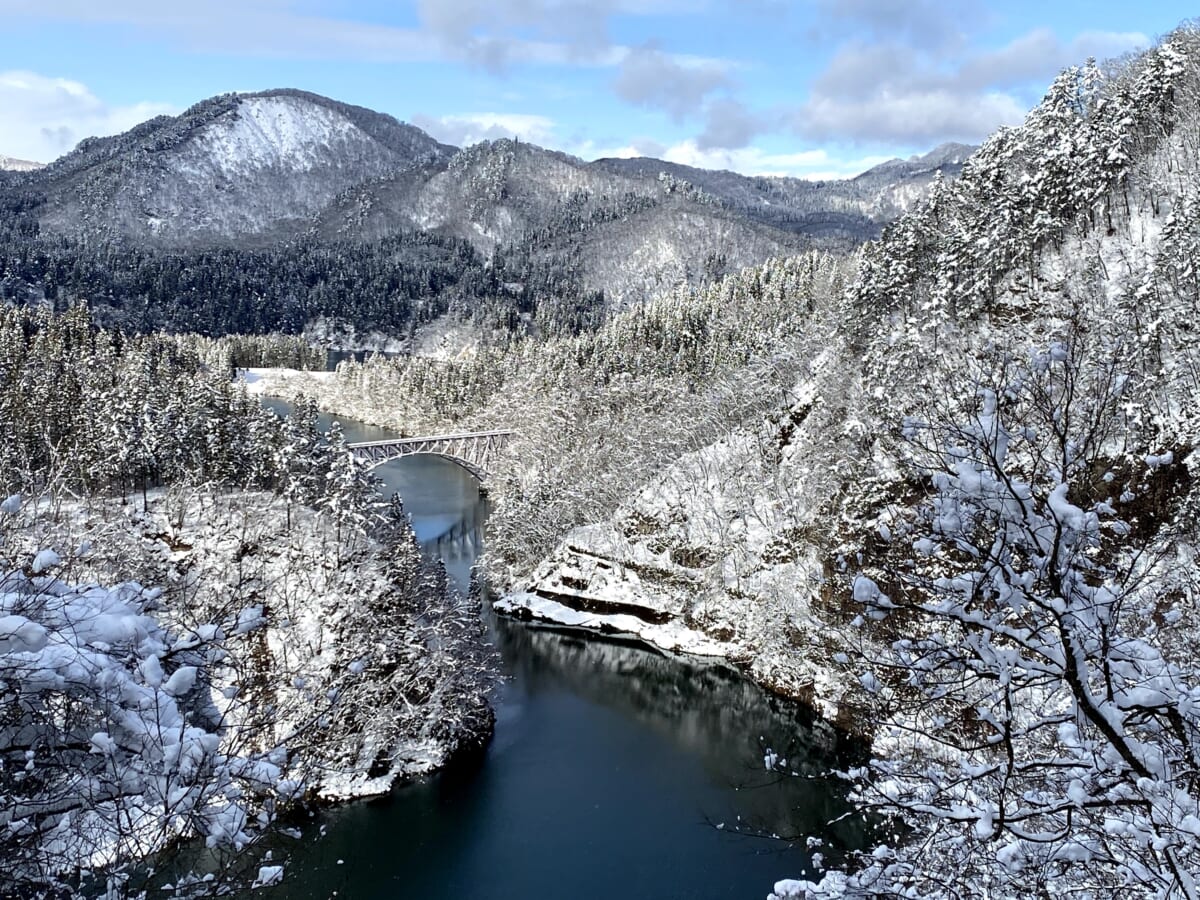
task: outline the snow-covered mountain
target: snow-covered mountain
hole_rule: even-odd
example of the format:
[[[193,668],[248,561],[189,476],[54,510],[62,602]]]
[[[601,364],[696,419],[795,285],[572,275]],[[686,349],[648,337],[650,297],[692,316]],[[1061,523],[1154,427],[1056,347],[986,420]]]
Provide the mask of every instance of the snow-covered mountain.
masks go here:
[[[354,320],[356,329],[397,328],[396,323],[365,324],[356,308],[367,292],[396,295],[388,286],[349,284],[318,271],[302,271],[282,247],[340,245],[343,258],[401,236],[428,235],[431,243],[466,242],[475,252],[468,266],[486,271],[501,253],[505,275],[491,292],[523,297],[526,312],[548,293],[576,297],[588,309],[638,303],[681,284],[693,286],[814,244],[845,249],[875,235],[909,203],[928,191],[937,164],[953,177],[960,154],[944,151],[844,181],[821,183],[692,169],[652,159],[585,161],[523,142],[501,139],[458,150],[386,115],[293,89],[223,95],[199,103],[178,117],[158,117],[118,136],[83,140],[72,153],[37,171],[0,173],[0,254],[46,238],[57,262],[0,287],[0,296],[35,299],[46,291],[60,298],[110,298],[118,309],[140,302],[161,311],[179,304],[180,290],[201,306],[265,298],[274,311],[264,316],[237,314],[240,328],[281,327],[274,289],[247,283],[213,299],[209,286],[228,279],[228,271],[197,274],[198,285],[172,288],[153,255],[159,249],[192,254],[189,272],[216,265],[206,252],[269,250],[286,259],[268,280],[303,314],[314,284],[322,284],[321,309],[303,324],[324,316]],[[430,276],[422,250],[406,249],[391,261],[408,297],[420,297],[423,310],[475,309],[479,286],[451,290],[461,265],[447,279]],[[67,283],[62,274],[105,268],[96,248],[117,245],[126,256],[112,271],[134,271],[133,285],[118,285],[105,275]],[[240,257],[237,270],[261,272],[277,263]],[[179,319],[167,310],[157,321]],[[348,291],[340,302],[329,291]]]
[[[896,158],[879,164],[855,177],[853,181],[860,184],[871,182],[888,181],[931,175],[940,169],[945,174],[957,174],[971,155],[979,147],[956,142],[947,142],[924,154],[915,155],[907,159]]]
[[[43,164],[41,163],[0,155],[0,170],[20,172],[30,172],[43,168]]]
[[[519,247],[533,265],[560,262],[576,272],[584,290],[602,292],[614,304],[640,299],[680,283],[692,283],[799,249],[804,244],[802,236],[755,222],[694,187],[668,178],[630,176],[586,164],[573,157],[523,142],[500,140],[471,146],[452,157],[443,169],[404,172],[351,191],[320,216],[318,230],[331,239],[356,234],[370,239],[414,229],[466,239],[485,257],[502,247]]]
[[[814,183],[794,179],[756,178],[689,168],[652,159],[584,161],[524,143],[502,139],[458,151],[393,118],[301,91],[277,90],[254,94],[229,94],[203,101],[177,117],[159,117],[116,137],[86,139],[71,153],[34,174],[21,187],[36,194],[36,216],[41,232],[90,239],[116,239],[177,248],[246,241],[261,243],[309,232],[339,239],[374,238],[415,229],[463,237],[487,254],[500,245],[527,242],[534,251],[615,257],[630,247],[656,245],[647,262],[667,281],[685,275],[724,246],[725,266],[738,267],[799,246],[799,238],[856,242],[876,234],[897,208],[878,199],[887,188],[921,194],[927,173],[916,161],[865,174],[866,181]],[[597,275],[615,268],[599,263]],[[711,230],[720,240],[702,239]]]
[[[906,160],[895,159],[879,164],[851,180],[851,184],[864,193],[865,200],[864,211],[875,221],[890,221],[908,211],[928,195],[935,177],[954,178],[960,174],[964,164],[977,147],[953,142],[940,145],[928,153],[911,157]]]
[[[879,167],[856,179],[824,183],[713,172],[650,159],[584,161],[524,143],[501,139],[458,151],[391,117],[297,90],[276,90],[261,93],[221,95],[199,103],[178,117],[158,117],[122,135],[84,140],[74,151],[43,169],[29,186],[45,194],[37,216],[43,230],[75,237],[130,239],[157,245],[181,246],[286,237],[314,227],[326,235],[375,237],[414,228],[464,236],[485,250],[533,235],[543,244],[560,227],[635,219],[638,212],[665,204],[713,219],[719,211],[730,224],[745,220],[784,233],[750,241],[759,245],[754,255],[795,245],[794,235],[859,242],[894,217],[896,205],[879,202],[888,189],[919,195],[937,165],[952,175],[961,163],[961,147],[940,148],[924,157]]]
[[[848,180],[815,181],[779,176],[746,176],[727,171],[711,171],[650,158],[603,159],[590,164],[590,168],[640,177],[662,177],[685,183],[720,201],[723,206],[753,220],[810,237],[835,238],[857,241],[877,237],[883,224],[893,220],[927,192],[937,170],[948,178],[956,177],[974,147],[949,142],[923,155],[886,162]]]
[[[37,173],[30,186],[45,193],[38,217],[43,231],[89,238],[122,238],[159,245],[182,246],[236,240],[286,237],[304,229],[338,195],[363,181],[411,168],[445,163],[453,151],[419,130],[382,115],[303,92],[284,90],[256,94],[219,96],[196,105],[178,117],[159,117],[116,137],[83,140],[74,151]]]

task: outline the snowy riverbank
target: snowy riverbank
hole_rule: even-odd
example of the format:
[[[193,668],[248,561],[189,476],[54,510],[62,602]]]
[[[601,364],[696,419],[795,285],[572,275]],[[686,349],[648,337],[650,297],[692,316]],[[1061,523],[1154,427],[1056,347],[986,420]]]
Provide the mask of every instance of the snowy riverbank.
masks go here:
[[[239,370],[239,375],[246,388],[247,393],[253,396],[268,396],[288,398],[309,390],[315,385],[326,384],[334,378],[336,373],[331,371],[312,371],[287,368],[246,368]]]
[[[140,500],[31,501],[10,525],[15,543],[7,549],[18,558],[52,550],[56,555],[55,574],[76,584],[139,583],[159,590],[155,616],[165,628],[184,633],[211,626],[228,635],[209,686],[229,731],[261,748],[287,747],[289,776],[303,781],[307,795],[327,801],[384,794],[396,783],[443,767],[458,748],[479,746],[490,738],[492,720],[475,666],[461,654],[479,639],[463,631],[464,601],[448,590],[437,569],[424,564],[412,539],[386,545],[356,528],[338,527],[331,515],[295,505],[271,493],[183,487],[150,492],[145,510]]]
[[[846,681],[827,647],[802,637],[801,623],[794,621],[792,630],[781,632],[782,640],[751,639],[745,632],[760,623],[744,617],[741,628],[715,623],[711,616],[704,627],[705,606],[714,604],[712,590],[693,572],[664,560],[647,561],[636,547],[628,546],[624,552],[613,552],[614,534],[602,525],[576,529],[534,573],[492,604],[497,613],[522,620],[572,628],[603,635],[635,639],[667,652],[725,660],[754,682],[778,694],[807,704],[826,720],[841,727],[854,727],[854,707],[844,708]],[[813,634],[817,625],[811,619],[804,623]],[[807,643],[811,652],[805,653],[799,642]]]
[[[633,493],[608,520],[575,529],[495,607],[509,615],[630,635],[664,649],[724,658],[765,688],[807,704],[828,721],[848,730],[861,731],[859,703],[843,662],[851,637],[832,624],[828,542],[803,539],[835,482],[825,461],[830,459],[829,433],[843,412],[826,401],[843,381],[835,355],[825,352],[809,365],[792,389],[791,407],[683,456]]]
[[[532,573],[516,581],[492,606],[500,615],[637,639],[665,651],[728,660],[759,685],[810,705],[827,720],[848,727],[855,721],[854,706],[845,708],[846,678],[832,658],[841,639],[810,611],[822,584],[822,566],[814,551],[800,559],[779,559],[777,535],[789,525],[769,494],[777,477],[771,462],[760,458],[759,446],[777,441],[788,420],[738,433],[679,460],[627,502],[610,521],[574,529]],[[359,418],[364,412],[337,389],[336,373],[275,369],[244,370],[248,391],[261,396],[285,396],[303,392],[315,396],[322,409]],[[815,402],[814,381],[826,374],[823,357],[798,387],[793,417],[802,418]],[[788,453],[782,464],[787,472],[803,457]],[[754,494],[734,497],[731,487]],[[761,477],[756,487],[750,475],[756,470]],[[816,495],[821,484],[808,488]]]

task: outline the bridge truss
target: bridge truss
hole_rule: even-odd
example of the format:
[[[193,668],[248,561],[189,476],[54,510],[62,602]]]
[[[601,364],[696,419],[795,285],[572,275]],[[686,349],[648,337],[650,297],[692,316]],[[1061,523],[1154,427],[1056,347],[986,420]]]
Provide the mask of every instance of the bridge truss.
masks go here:
[[[490,474],[490,467],[513,433],[510,429],[493,431],[424,436],[381,441],[352,443],[348,444],[355,456],[373,466],[409,456],[421,454],[441,456],[463,467],[481,482],[485,482]]]

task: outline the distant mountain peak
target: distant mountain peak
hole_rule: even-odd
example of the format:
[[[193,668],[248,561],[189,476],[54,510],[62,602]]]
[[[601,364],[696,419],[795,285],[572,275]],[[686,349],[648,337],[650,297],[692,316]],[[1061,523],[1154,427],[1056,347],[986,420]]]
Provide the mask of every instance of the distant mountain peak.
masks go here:
[[[877,165],[856,176],[854,180],[871,180],[881,178],[894,181],[897,177],[912,177],[924,174],[930,174],[940,169],[947,174],[956,174],[977,147],[957,142],[946,142],[925,153],[914,155],[907,159],[893,158]]]
[[[40,217],[47,230],[68,234],[127,238],[177,246],[248,239],[268,241],[301,231],[340,194],[359,185],[414,169],[443,166],[457,151],[417,128],[383,114],[303,91],[279,89],[251,93],[223,94],[201,101],[177,116],[160,116],[117,136],[84,139],[74,150],[35,175],[47,194]]]
[[[44,164],[37,162],[0,155],[0,170],[23,172],[35,171],[44,168]]]
[[[910,157],[909,162],[918,164],[939,166],[950,165],[961,165],[977,150],[977,146],[956,142],[946,142],[924,154],[920,154]]]

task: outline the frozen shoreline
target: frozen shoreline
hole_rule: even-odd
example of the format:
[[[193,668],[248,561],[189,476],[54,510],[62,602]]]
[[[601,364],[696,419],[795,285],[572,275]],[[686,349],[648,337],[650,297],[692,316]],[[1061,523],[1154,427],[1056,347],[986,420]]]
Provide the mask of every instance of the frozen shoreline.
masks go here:
[[[331,381],[337,372],[329,371],[303,370],[288,368],[273,368],[251,367],[238,370],[238,377],[245,386],[247,394],[260,397],[265,396],[286,398],[304,390],[304,383],[313,381],[323,383]]]
[[[659,651],[723,661],[766,690],[811,707],[824,721],[851,732],[853,719],[844,707],[845,681],[829,661],[835,649],[810,636],[801,647],[752,640],[728,627],[724,621],[709,624],[696,620],[712,587],[697,572],[645,553],[645,547],[623,541],[605,525],[581,527],[572,532],[536,570],[491,604],[496,613],[519,620],[588,632],[598,636],[634,639]]]

